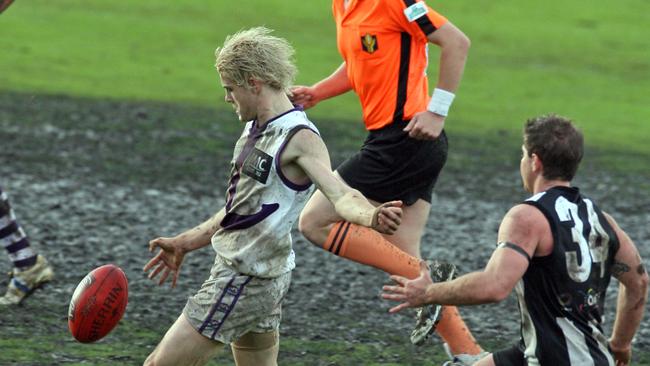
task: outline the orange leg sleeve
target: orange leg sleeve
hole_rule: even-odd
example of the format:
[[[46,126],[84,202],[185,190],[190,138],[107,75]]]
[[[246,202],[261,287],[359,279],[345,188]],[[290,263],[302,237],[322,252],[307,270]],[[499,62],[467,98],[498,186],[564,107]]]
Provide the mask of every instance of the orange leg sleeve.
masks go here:
[[[324,249],[338,256],[346,258],[359,263],[371,266],[389,273],[402,276],[411,279],[418,278],[420,271],[420,259],[410,255],[391,243],[376,231],[366,227],[342,221],[334,224],[323,246]],[[452,353],[478,354],[482,351],[458,312],[457,306],[444,306],[442,318],[436,328],[438,333],[450,346]]]
[[[323,246],[324,249],[329,251],[338,256],[346,258],[356,262],[368,265],[379,269],[391,274],[399,275],[411,279],[418,278],[420,270],[420,259],[410,255],[388,241],[380,234],[374,230],[366,227],[342,221],[334,224]]]
[[[461,317],[456,306],[444,306],[442,316],[440,321],[436,327],[436,331],[440,336],[450,347],[452,354],[463,354],[476,355],[482,352],[482,349],[476,341],[469,329]]]

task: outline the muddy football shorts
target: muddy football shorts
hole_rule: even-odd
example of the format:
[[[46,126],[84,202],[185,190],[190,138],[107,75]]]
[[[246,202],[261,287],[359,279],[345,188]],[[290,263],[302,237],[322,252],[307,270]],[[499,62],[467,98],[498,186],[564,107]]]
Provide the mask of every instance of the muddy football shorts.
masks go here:
[[[411,205],[419,199],[431,202],[433,188],[447,159],[448,144],[446,135],[444,131],[436,140],[417,140],[410,137],[402,129],[407,125],[407,121],[399,123],[393,123],[381,129],[370,131],[360,151],[342,163],[336,170],[347,184],[363,193],[367,198],[380,202],[395,200],[401,200],[407,205]]]
[[[260,278],[239,274],[217,262],[213,268],[209,279],[205,281],[199,291],[188,299],[183,312],[186,317],[195,329],[208,338],[227,344],[235,341],[248,332],[265,333],[279,329],[281,314],[281,303],[290,286],[291,271],[275,278]]]

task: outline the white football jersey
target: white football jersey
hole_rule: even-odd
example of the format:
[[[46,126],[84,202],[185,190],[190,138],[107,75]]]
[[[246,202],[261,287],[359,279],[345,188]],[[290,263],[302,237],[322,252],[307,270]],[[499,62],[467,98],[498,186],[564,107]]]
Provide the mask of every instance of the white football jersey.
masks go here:
[[[308,119],[302,110],[295,108],[270,120],[261,128],[257,127],[255,121],[248,122],[235,147],[226,199],[226,217],[221,221],[221,226],[212,237],[212,245],[217,253],[217,258],[240,273],[258,277],[276,277],[295,268],[295,255],[292,249],[291,229],[314,189],[312,184],[297,185],[289,181],[280,170],[280,156],[287,143],[297,131],[306,128],[318,133],[316,127]]]

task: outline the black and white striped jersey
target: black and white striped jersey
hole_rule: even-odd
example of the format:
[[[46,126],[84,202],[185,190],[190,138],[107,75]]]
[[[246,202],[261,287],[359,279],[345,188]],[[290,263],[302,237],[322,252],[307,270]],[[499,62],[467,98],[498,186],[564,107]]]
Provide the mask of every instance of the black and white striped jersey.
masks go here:
[[[605,295],[611,276],[611,269],[619,244],[616,234],[602,213],[592,201],[582,196],[576,187],[554,187],[544,192],[538,193],[524,202],[538,208],[546,216],[552,231],[554,246],[551,254],[543,257],[533,257],[526,272],[516,287],[521,315],[521,333],[527,365],[575,366],[580,365],[614,365],[613,357],[609,351],[607,340],[602,329],[602,320]]]

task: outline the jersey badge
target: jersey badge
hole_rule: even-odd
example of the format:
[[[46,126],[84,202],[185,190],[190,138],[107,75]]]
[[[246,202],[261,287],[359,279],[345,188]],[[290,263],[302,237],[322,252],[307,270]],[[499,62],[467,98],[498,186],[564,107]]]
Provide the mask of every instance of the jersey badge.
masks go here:
[[[242,172],[261,183],[265,184],[272,166],[273,157],[260,150],[255,148],[247,158],[243,165]]]
[[[365,35],[361,37],[361,42],[363,50],[371,54],[375,52],[378,48],[378,44],[376,35],[366,34]]]
[[[426,4],[422,1],[423,2],[417,2],[410,6],[405,9],[404,8],[404,13],[409,22],[412,22],[416,20],[425,15],[428,11]]]

